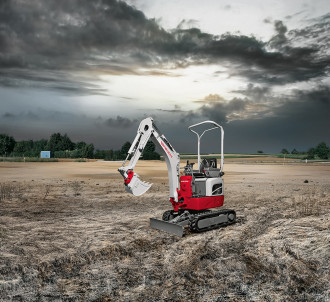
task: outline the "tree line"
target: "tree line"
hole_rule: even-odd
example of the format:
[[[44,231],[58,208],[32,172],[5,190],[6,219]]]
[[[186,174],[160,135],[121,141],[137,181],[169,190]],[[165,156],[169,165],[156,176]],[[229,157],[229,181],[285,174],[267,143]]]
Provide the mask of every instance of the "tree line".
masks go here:
[[[110,160],[124,160],[132,143],[126,141],[119,150],[115,150],[111,149],[107,150],[95,150],[94,145],[81,141],[74,144],[67,134],[53,133],[49,139],[16,141],[13,137],[6,134],[0,134],[0,156],[23,157],[39,157],[41,151],[51,151],[52,157],[59,158],[90,158]],[[290,152],[284,148],[281,151],[282,154],[305,155],[305,158],[309,159],[313,159],[317,158],[322,159],[330,159],[330,149],[325,142],[321,142],[315,147],[311,148],[306,152],[298,152],[295,148]],[[149,140],[142,154],[142,159],[149,160],[160,159],[160,155],[155,150],[155,144]],[[260,153],[263,151],[257,151]]]
[[[21,157],[39,157],[41,151],[50,151],[52,157],[59,158],[92,158],[110,160],[122,160],[126,158],[129,149],[132,143],[128,142],[124,143],[120,150],[109,149],[111,150],[95,150],[94,145],[81,141],[74,144],[67,134],[54,133],[50,136],[49,140],[45,139],[37,140],[30,140],[16,141],[13,137],[6,134],[0,134],[0,156]],[[153,142],[149,141],[146,146],[141,159],[160,159],[160,155],[155,150],[155,146]]]
[[[314,159],[317,157],[320,159],[330,159],[330,148],[325,142],[321,142],[315,147],[310,148],[307,152],[300,152],[298,151],[294,148],[290,153],[287,149],[283,148],[281,152],[283,154],[290,154],[297,155],[299,154],[306,155],[305,159]]]

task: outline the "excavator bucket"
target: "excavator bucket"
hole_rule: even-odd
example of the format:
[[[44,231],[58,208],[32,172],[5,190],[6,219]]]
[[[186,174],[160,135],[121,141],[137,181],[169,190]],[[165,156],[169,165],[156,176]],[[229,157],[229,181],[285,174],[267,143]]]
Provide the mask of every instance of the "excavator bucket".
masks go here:
[[[134,173],[134,174],[131,180],[128,184],[125,184],[125,188],[127,192],[132,194],[136,196],[139,196],[143,194],[153,185],[147,182],[141,181],[138,174]]]

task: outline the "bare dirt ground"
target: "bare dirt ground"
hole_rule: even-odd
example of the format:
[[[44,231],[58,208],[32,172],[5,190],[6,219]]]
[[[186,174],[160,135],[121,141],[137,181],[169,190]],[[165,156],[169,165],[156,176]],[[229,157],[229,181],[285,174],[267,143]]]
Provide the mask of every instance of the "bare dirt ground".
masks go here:
[[[233,159],[225,165],[225,208],[235,209],[237,213],[237,224],[200,234],[188,233],[182,239],[149,228],[149,217],[160,217],[164,211],[170,209],[168,198],[167,169],[164,162],[152,161],[139,162],[136,170],[143,180],[155,183],[144,196],[136,197],[124,192],[123,181],[117,170],[121,162],[0,163],[0,301],[330,301],[330,164],[321,165],[299,164],[290,165],[274,164],[238,164]]]

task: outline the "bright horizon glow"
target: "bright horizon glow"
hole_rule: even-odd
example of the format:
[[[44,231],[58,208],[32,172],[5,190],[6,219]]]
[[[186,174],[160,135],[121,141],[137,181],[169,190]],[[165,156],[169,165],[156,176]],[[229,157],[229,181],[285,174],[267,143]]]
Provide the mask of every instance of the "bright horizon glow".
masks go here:
[[[175,105],[186,108],[184,110],[193,110],[201,105],[195,101],[200,101],[210,94],[217,94],[229,100],[236,95],[232,91],[243,85],[237,78],[231,77],[231,79],[225,69],[215,65],[204,65],[202,66],[191,66],[184,69],[166,70],[152,70],[155,72],[166,72],[167,75],[152,76],[143,74],[147,70],[140,69],[139,71],[142,75],[132,75],[120,76],[106,75],[100,76],[102,83],[101,87],[108,90],[110,95],[123,97],[128,99],[132,99],[131,105],[141,109],[146,106],[150,109],[165,109]],[[222,73],[215,74],[220,71]]]

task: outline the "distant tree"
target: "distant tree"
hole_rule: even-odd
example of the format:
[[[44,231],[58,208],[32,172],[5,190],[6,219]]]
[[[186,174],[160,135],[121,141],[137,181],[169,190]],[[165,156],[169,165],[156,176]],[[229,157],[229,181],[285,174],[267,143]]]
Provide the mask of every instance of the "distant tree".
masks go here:
[[[156,147],[154,143],[152,141],[148,141],[145,147],[142,155],[144,160],[159,160],[161,155],[156,152],[155,151]]]
[[[329,147],[327,146],[325,142],[320,142],[322,143],[319,143],[315,149],[315,154],[321,159],[328,159],[330,151]]]
[[[65,151],[61,150],[59,151],[54,151],[53,156],[56,158],[68,158],[72,157],[72,153],[71,153],[72,151],[67,150]]]
[[[75,145],[75,149],[79,149],[77,150],[82,149],[87,145],[85,142],[81,141],[82,142],[77,142]]]
[[[7,155],[13,152],[16,142],[14,138],[6,134],[0,134],[0,155]]]
[[[106,152],[105,150],[101,150],[97,149],[94,154],[94,158],[99,159],[104,159],[105,157],[105,152]]]
[[[15,146],[13,150],[14,153],[17,157],[17,155],[22,156],[33,156],[34,154],[34,144],[33,140],[29,140],[27,141],[22,141],[16,142]]]
[[[291,152],[291,154],[298,154],[299,152],[294,148]]]
[[[314,159],[315,157],[315,148],[310,148],[307,153],[307,159]]]
[[[45,151],[46,147],[46,146],[48,142],[46,139],[40,139],[42,140],[34,141],[33,148],[33,150],[39,154],[41,150],[42,151]]]
[[[155,144],[151,141],[148,141],[144,149],[144,152],[149,153],[150,153],[154,152],[156,148]]]
[[[76,150],[68,151],[70,156],[70,158],[80,158],[84,157],[83,154],[83,150],[81,149],[74,149]],[[64,150],[63,152],[65,152]]]
[[[85,156],[88,148],[86,146],[88,145],[85,142],[81,141],[82,142],[74,143],[73,142],[74,148],[74,150],[71,150],[70,153],[70,157],[73,158],[80,158],[84,157],[87,158],[87,156]]]
[[[146,160],[160,160],[160,154],[156,152],[147,152],[143,154],[143,159]]]
[[[112,150],[107,150],[105,151],[105,155],[104,159],[107,160],[113,160],[114,155],[114,151]]]
[[[129,150],[131,146],[131,143],[127,141],[128,142],[125,142],[121,148],[120,153],[125,157],[126,157]]]
[[[94,156],[94,158],[108,160],[113,160],[114,153],[113,150],[96,150]]]
[[[62,151],[61,146],[61,134],[59,133],[55,133],[53,134],[52,134],[47,144],[46,149],[49,151],[53,152],[58,151]]]
[[[60,151],[73,150],[74,146],[74,144],[71,140],[66,133],[63,137],[60,133],[55,133],[51,135],[51,136],[46,147],[49,151],[55,152],[56,151]]]
[[[126,158],[127,154],[128,153],[123,154],[122,151],[123,150],[116,150],[113,152],[113,156],[112,160],[121,160]]]
[[[261,153],[259,154],[265,153],[261,150],[258,150],[257,153]]]
[[[282,154],[289,154],[289,151],[287,149],[283,148],[281,151]]]
[[[13,150],[13,151],[15,154],[19,154],[19,155],[23,154],[26,150],[25,146],[24,141],[18,141],[20,142],[16,142],[15,146]]]
[[[61,136],[60,145],[61,150],[65,151],[66,150],[73,150],[74,148],[74,144],[68,136],[67,134],[64,134],[64,136]]]
[[[87,144],[89,145],[86,144],[84,148],[82,150],[82,157],[87,158],[93,158],[94,152],[94,145],[92,144]]]

